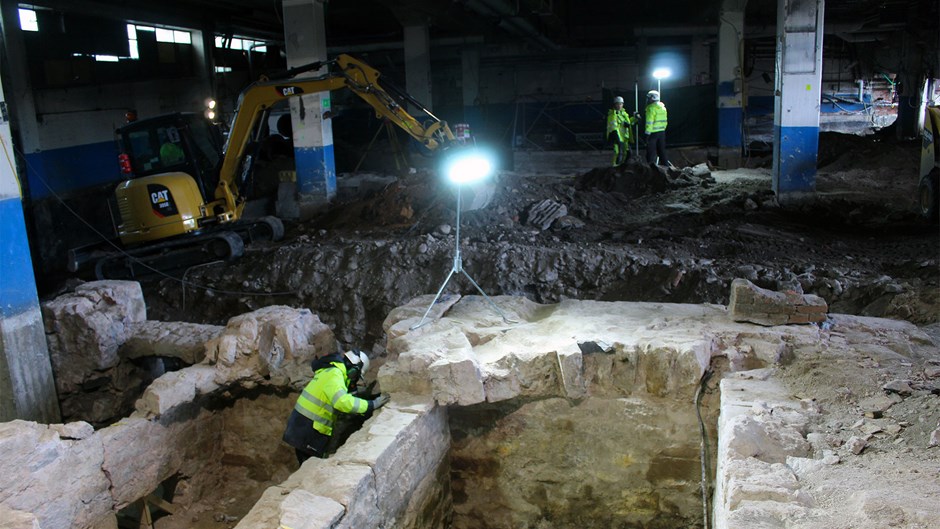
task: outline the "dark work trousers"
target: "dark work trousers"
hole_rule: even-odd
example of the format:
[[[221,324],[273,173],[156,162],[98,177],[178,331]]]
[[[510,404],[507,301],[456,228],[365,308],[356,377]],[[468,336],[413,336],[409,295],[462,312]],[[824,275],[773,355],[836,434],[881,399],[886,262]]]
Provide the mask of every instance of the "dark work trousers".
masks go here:
[[[647,160],[648,164],[653,165],[657,163],[657,155],[659,159],[658,165],[669,165],[665,149],[665,131],[650,133],[647,139]]]
[[[288,444],[295,448],[295,453],[299,463],[301,464],[311,457],[325,458],[327,454],[326,447],[330,437],[315,430],[311,421],[296,411],[292,410],[282,439]]]

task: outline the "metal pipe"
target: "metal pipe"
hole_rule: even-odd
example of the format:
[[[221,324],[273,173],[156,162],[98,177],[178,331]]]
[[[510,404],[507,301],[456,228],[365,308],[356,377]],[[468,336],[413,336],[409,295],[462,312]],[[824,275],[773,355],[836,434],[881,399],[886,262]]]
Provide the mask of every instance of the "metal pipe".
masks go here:
[[[634,118],[634,134],[635,154],[639,159],[639,126],[638,119]],[[635,94],[635,113],[639,115],[638,108],[638,83],[635,79],[635,86],[634,90]]]

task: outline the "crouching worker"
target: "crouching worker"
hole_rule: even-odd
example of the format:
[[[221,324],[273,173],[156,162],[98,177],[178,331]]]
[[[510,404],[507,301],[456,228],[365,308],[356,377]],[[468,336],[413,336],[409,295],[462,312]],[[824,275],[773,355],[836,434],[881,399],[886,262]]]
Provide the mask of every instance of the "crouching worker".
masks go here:
[[[359,380],[369,368],[369,357],[356,349],[343,354],[336,353],[319,358],[312,362],[314,377],[305,387],[289,417],[283,439],[288,444],[294,447],[298,461],[302,463],[311,457],[326,458],[329,453],[327,446],[331,439],[337,418],[336,413],[364,415],[385,405],[390,398],[386,395],[380,395],[372,401],[357,397],[353,393]]]

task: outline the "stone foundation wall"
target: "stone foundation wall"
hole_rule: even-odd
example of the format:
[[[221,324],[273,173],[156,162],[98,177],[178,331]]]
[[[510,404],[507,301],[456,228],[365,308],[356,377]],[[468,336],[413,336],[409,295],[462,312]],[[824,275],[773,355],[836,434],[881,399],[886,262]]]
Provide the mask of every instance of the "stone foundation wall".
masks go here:
[[[335,351],[335,336],[310,310],[273,306],[231,319],[227,328],[208,333],[209,342],[201,346],[208,356],[199,364],[163,375],[147,388],[130,415],[97,432],[87,421],[45,426],[23,420],[0,424],[0,506],[21,523],[38,525],[44,529],[115,529],[115,513],[151,493],[167,479],[176,475],[184,480],[186,493],[173,498],[182,508],[200,499],[203,491],[212,486],[213,473],[204,471],[211,465],[230,463],[248,467],[283,468],[282,479],[294,454],[279,441],[293,399],[289,391],[297,391],[312,375],[308,364],[314,357]],[[80,356],[75,343],[90,348],[84,367],[61,383],[63,389],[79,388],[91,376],[119,362],[118,350],[132,332],[127,331],[143,318],[142,305],[115,300],[135,300],[140,287],[128,282],[104,282],[46,305],[50,338],[54,343],[60,368],[66,369],[71,357]],[[167,346],[166,333],[152,332],[137,334],[141,350]],[[282,395],[238,402],[238,396],[260,387]],[[144,336],[152,336],[149,347]]]
[[[25,421],[14,421],[0,424],[0,494],[0,506],[31,514],[43,529],[80,529],[112,526],[116,511],[152,492],[162,481],[179,472],[185,461],[187,475],[199,476],[202,465],[219,457],[220,435],[220,418],[206,410],[180,409],[175,416],[156,421],[139,418],[129,418],[95,433],[87,422],[61,425],[42,425]]]
[[[391,403],[380,410],[329,459],[311,459],[280,485],[269,488],[247,516],[241,520],[235,529],[267,529],[284,526],[294,529],[359,529],[369,527],[381,527],[389,529],[442,529],[450,527],[450,468],[448,454],[450,439],[445,409],[428,401],[400,395]]]

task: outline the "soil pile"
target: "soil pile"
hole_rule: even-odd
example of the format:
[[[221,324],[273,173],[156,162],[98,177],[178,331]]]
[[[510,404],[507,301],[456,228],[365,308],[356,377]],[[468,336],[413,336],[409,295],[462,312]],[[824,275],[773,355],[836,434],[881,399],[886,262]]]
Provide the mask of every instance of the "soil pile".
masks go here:
[[[580,190],[598,189],[602,191],[620,193],[628,197],[633,198],[653,193],[658,193],[666,190],[697,185],[706,186],[715,182],[707,168],[696,170],[689,168],[678,169],[673,167],[652,166],[648,164],[631,159],[625,164],[615,167],[593,169],[577,177],[574,184],[575,189]]]

